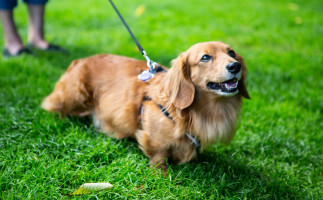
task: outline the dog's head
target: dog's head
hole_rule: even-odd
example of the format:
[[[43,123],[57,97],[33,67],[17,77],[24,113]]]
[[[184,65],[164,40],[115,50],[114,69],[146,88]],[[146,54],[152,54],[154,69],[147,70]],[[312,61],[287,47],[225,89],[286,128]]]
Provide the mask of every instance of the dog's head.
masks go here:
[[[245,85],[246,68],[242,57],[237,53],[228,45],[222,42],[217,41],[215,42],[211,42],[199,43],[193,46],[172,61],[172,67],[165,78],[165,84],[167,85],[166,92],[167,92],[171,102],[178,108],[183,109],[191,105],[194,99],[196,89],[204,92],[208,92],[214,95],[219,96],[227,97],[236,95],[240,95],[246,98],[250,98]]]

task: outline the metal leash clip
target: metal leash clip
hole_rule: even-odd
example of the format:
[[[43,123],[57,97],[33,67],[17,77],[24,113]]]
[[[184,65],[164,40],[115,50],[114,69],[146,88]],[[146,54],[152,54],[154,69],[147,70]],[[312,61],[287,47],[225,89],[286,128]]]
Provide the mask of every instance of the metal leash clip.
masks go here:
[[[144,81],[148,81],[152,78],[153,78],[155,74],[157,71],[158,67],[160,67],[158,63],[152,61],[148,56],[145,51],[142,51],[143,55],[147,61],[147,65],[149,69],[144,71],[140,74],[138,75],[138,79]]]

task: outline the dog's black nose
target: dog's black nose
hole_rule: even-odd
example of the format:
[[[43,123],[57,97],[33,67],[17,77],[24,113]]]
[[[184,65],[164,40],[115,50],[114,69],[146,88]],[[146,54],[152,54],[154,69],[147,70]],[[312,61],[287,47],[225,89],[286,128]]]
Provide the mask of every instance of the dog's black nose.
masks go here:
[[[236,73],[240,72],[241,68],[241,64],[238,62],[232,62],[226,66],[227,70],[232,73],[234,74],[238,74]]]

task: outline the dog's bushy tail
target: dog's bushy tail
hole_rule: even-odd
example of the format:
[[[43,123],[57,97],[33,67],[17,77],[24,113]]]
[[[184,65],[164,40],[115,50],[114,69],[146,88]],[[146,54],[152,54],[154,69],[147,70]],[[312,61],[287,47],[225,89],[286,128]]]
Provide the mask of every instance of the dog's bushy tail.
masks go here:
[[[92,109],[91,100],[91,94],[85,86],[86,82],[85,77],[84,68],[81,63],[74,61],[69,67],[65,74],[64,73],[57,83],[53,92],[42,101],[41,107],[47,111],[59,113],[63,116],[69,115],[84,116],[90,114]]]
[[[41,107],[45,110],[52,112],[62,113],[63,109],[63,100],[62,93],[59,91],[55,91],[48,96],[42,101]]]

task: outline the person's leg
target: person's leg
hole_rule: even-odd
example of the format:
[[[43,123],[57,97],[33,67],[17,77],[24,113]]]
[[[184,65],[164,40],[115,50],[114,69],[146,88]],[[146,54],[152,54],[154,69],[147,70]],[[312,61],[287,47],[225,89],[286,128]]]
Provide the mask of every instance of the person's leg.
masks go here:
[[[28,32],[28,43],[32,45],[37,48],[44,49],[48,48],[49,44],[44,38],[44,13],[45,7],[44,5],[36,4],[28,4],[29,19]]]
[[[30,47],[44,50],[49,51],[62,51],[66,52],[66,50],[57,45],[53,44],[50,44],[45,40],[44,35],[44,18],[45,4],[46,4],[48,0],[24,0],[25,4],[26,2],[28,6],[29,17],[28,36],[28,42]]]
[[[18,34],[17,29],[14,22],[13,13],[13,9],[17,4],[17,2],[13,0],[1,0],[0,3],[0,16],[3,27],[4,35],[4,43],[5,48],[9,51],[9,53],[13,55],[17,54],[20,50],[24,48],[22,41]]]

